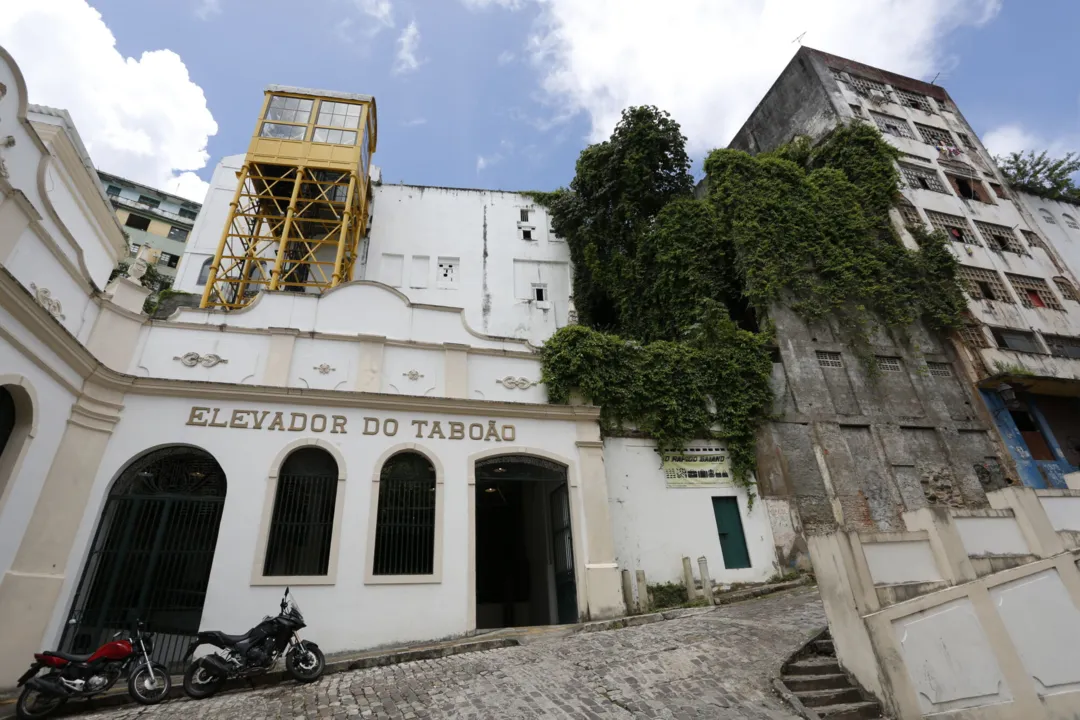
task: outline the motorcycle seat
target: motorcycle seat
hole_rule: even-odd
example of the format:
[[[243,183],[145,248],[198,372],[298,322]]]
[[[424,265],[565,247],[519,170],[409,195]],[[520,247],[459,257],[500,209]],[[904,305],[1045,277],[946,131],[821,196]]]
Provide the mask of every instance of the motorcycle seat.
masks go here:
[[[67,653],[60,651],[45,651],[42,655],[58,657],[70,662],[79,663],[86,663],[93,654],[78,655]]]
[[[232,635],[219,631],[205,631],[200,633],[200,638],[206,639],[220,646],[228,646],[235,645],[248,638],[250,632],[237,635]]]

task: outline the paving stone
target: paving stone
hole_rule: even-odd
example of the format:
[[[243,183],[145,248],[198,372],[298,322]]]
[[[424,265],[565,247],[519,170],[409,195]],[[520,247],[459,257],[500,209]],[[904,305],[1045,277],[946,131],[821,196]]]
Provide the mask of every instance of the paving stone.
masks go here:
[[[784,660],[826,622],[817,591],[806,587],[787,594],[722,607],[676,619],[608,631],[579,633],[560,638],[540,639],[524,645],[333,674],[309,685],[286,684],[226,694],[200,701],[176,700],[149,708],[131,706],[79,716],[96,720],[160,719],[237,720],[356,717],[383,720],[533,720],[543,718],[686,720],[792,720],[797,717],[771,690],[771,679]]]

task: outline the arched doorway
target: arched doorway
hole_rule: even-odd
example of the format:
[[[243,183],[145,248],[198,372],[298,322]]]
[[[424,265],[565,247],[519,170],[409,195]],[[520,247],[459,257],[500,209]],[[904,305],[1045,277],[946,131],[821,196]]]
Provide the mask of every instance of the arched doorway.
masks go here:
[[[226,491],[226,478],[218,462],[206,452],[192,447],[169,447],[150,452],[129,464],[114,484],[106,503],[76,594],[75,602],[63,638],[63,649],[75,653],[90,653],[116,631],[130,629],[136,620],[142,620],[156,636],[154,656],[160,661],[178,666],[188,644],[198,632]]]
[[[544,458],[526,455],[508,455],[482,459],[475,464],[477,629],[504,627],[574,623],[578,621],[578,614],[570,508],[566,466]]]

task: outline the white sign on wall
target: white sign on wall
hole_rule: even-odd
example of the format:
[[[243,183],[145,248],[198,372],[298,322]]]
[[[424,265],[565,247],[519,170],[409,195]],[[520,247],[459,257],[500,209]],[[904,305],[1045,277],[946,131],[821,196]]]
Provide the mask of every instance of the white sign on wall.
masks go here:
[[[729,487],[733,486],[729,457],[725,444],[713,441],[695,443],[681,451],[669,451],[662,454],[663,467],[668,487]]]

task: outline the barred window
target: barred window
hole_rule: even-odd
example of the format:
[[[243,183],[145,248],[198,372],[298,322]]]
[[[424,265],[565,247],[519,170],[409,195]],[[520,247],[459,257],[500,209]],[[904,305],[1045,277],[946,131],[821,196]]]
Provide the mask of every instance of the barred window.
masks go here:
[[[1080,359],[1080,338],[1075,337],[1052,335],[1043,335],[1051,354],[1056,357]]]
[[[292,452],[283,463],[278,478],[263,570],[264,576],[320,576],[328,573],[339,477],[337,463],[327,451],[314,447],[305,447]]]
[[[850,79],[848,83],[854,92],[860,96],[869,97],[874,95],[874,93],[883,95],[885,99],[891,101],[892,99],[888,86],[879,82],[848,73]]]
[[[902,372],[901,358],[894,356],[875,356],[877,369],[884,372]]]
[[[885,133],[900,137],[916,139],[906,120],[893,116],[873,111],[869,111],[871,116],[881,131]]]
[[[1022,234],[1030,246],[1039,248],[1047,252],[1049,252],[1047,247],[1041,237],[1035,232],[1028,230],[1021,230]]]
[[[1060,293],[1065,299],[1080,303],[1080,294],[1072,283],[1066,277],[1053,277],[1054,284],[1058,287]]]
[[[1030,256],[1029,252],[1016,237],[1011,228],[982,221],[975,221],[975,225],[983,236],[988,242],[988,246],[993,250],[1000,252],[1011,252],[1017,254]]]
[[[904,163],[900,163],[900,167],[905,183],[910,187],[918,189],[924,189],[947,194],[949,193],[945,186],[941,181],[936,171],[928,168],[924,168]]]
[[[900,202],[898,205],[898,210],[905,226],[917,227],[924,224],[915,206],[905,202]]]
[[[1005,328],[990,328],[998,347],[1005,349],[1009,349],[1021,352],[1036,353],[1041,353],[1042,351],[1033,333],[1029,332]]]
[[[1023,306],[1031,308],[1048,308],[1064,312],[1064,308],[1050,289],[1045,280],[1039,278],[1006,273],[1007,277],[1021,299]]]
[[[935,146],[944,145],[950,147],[955,147],[956,143],[950,132],[947,130],[918,123],[914,123],[923,142]]]
[[[964,133],[957,133],[957,135],[966,149],[973,151],[976,151],[977,149],[970,136]]]
[[[968,294],[974,299],[984,299],[1010,303],[1014,303],[997,273],[993,271],[965,265],[959,265],[957,275],[963,283]]]
[[[820,367],[843,368],[844,366],[842,359],[841,353],[837,352],[823,351],[817,351],[816,356]]]
[[[932,114],[934,111],[927,97],[921,94],[897,88],[896,87],[895,92],[900,104]]]
[[[949,363],[939,362],[927,362],[928,371],[931,376],[940,377],[953,377],[952,367]]]
[[[970,324],[962,327],[958,332],[962,341],[970,348],[986,348],[990,346],[985,334],[980,326]]]
[[[433,575],[434,561],[436,514],[436,471],[431,461],[420,453],[406,451],[394,455],[385,462],[380,473],[372,575]]]
[[[965,218],[958,216],[927,210],[926,213],[932,227],[945,233],[947,237],[957,242],[974,245],[980,245],[973,231]]]

